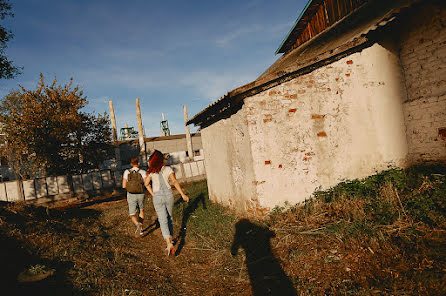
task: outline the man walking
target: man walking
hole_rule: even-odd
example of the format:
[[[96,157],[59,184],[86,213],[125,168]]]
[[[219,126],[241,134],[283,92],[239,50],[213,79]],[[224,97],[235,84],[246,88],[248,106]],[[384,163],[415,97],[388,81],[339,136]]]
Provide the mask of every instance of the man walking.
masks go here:
[[[143,230],[142,226],[144,218],[144,182],[147,176],[146,171],[139,169],[139,161],[138,157],[133,157],[131,160],[131,164],[132,168],[128,169],[124,172],[123,177],[122,188],[127,189],[127,198],[129,210],[129,213],[131,220],[136,226],[135,235],[137,237],[143,234]],[[139,217],[137,214],[139,208]]]

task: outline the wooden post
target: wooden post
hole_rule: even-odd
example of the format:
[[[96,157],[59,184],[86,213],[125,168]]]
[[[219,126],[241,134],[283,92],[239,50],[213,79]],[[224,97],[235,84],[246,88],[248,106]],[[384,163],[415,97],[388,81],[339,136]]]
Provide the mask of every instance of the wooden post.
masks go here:
[[[186,135],[186,140],[188,155],[190,161],[193,161],[193,156],[192,143],[191,138],[190,129],[189,125],[187,125],[188,118],[187,109],[186,105],[183,105],[183,110],[185,123]]]
[[[112,125],[113,139],[115,147],[114,149],[115,151],[115,157],[118,170],[119,169],[121,169],[121,167],[120,152],[117,134],[117,130],[115,116],[112,100],[109,100],[110,114],[111,121]]]
[[[139,100],[140,99],[136,98],[136,107],[137,111],[138,127],[139,140],[140,148],[140,154],[142,158],[142,165],[145,166],[147,165],[147,159],[145,145],[143,129]]]

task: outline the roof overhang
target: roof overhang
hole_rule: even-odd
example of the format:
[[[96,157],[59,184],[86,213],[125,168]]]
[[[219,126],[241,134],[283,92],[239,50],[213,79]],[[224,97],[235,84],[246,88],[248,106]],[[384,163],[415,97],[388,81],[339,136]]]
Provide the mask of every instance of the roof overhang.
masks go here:
[[[370,46],[376,42],[378,33],[398,18],[399,14],[414,3],[424,0],[376,0],[371,1],[330,28],[326,30],[308,42],[283,55],[256,80],[233,90],[223,96],[190,119],[186,124],[194,124],[204,128],[222,119],[228,118],[242,107],[244,99],[259,93],[300,76],[311,72]]]

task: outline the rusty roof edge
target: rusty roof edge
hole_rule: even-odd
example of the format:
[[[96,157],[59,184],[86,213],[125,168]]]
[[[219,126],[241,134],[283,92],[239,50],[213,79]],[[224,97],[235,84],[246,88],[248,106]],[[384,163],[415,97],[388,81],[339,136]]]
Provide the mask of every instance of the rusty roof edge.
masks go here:
[[[303,9],[292,27],[289,31],[285,38],[282,41],[278,48],[276,49],[275,54],[276,55],[284,52],[280,52],[280,51],[291,34],[294,30],[308,8],[312,3],[315,0],[309,0]]]
[[[210,111],[211,108],[218,104],[222,104],[226,100],[239,98],[245,94],[252,92],[255,89],[266,86],[270,84],[283,78],[291,75],[306,67],[311,66],[309,63],[308,65],[293,71],[285,72],[280,76],[273,78],[266,79],[263,81],[259,80],[259,78],[250,83],[244,85],[232,90],[204,109],[187,122],[186,125],[192,124],[196,125],[200,125],[210,117],[208,116],[204,120],[200,120],[200,116],[201,117]],[[376,25],[371,27],[370,29],[366,31],[361,33],[359,37],[364,36],[382,26],[386,25],[394,20],[396,18],[392,16],[399,12],[403,7],[398,8],[400,9],[393,10],[383,16],[377,21]],[[422,0],[409,0],[406,7],[414,3],[418,2],[422,2]],[[311,64],[316,64],[322,62],[315,57],[317,61]],[[359,46],[365,42],[360,43],[354,46]],[[323,56],[326,52],[319,55],[319,56]],[[332,51],[338,49],[339,47],[332,50]]]

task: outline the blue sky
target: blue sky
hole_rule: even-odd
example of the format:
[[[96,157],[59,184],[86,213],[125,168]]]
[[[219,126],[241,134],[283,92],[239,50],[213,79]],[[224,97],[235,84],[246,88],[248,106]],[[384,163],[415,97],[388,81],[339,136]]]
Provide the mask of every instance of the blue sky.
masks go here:
[[[66,84],[72,76],[75,84],[80,85],[89,102],[86,112],[109,113],[108,100],[113,100],[118,129],[128,124],[137,128],[135,98],[139,97],[146,136],[158,136],[162,111],[168,119],[172,134],[184,133],[183,105],[188,106],[189,119],[228,91],[254,80],[278,58],[274,53],[292,26],[307,0],[194,1],[168,0],[163,1],[67,0],[12,0],[14,16],[1,22],[14,33],[14,38],[8,43],[7,56],[18,66],[24,67],[22,75],[10,80],[0,80],[0,98],[21,85],[27,89],[34,89],[42,72],[48,84],[55,76],[60,83]]]

